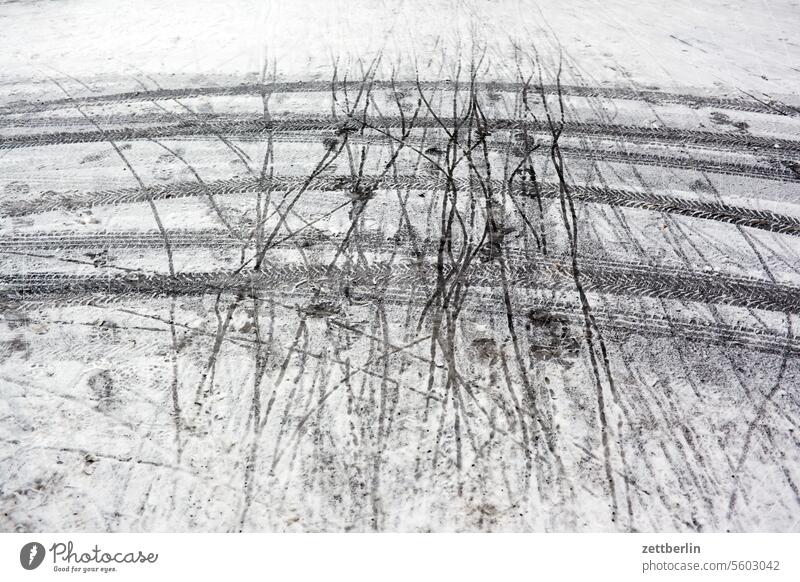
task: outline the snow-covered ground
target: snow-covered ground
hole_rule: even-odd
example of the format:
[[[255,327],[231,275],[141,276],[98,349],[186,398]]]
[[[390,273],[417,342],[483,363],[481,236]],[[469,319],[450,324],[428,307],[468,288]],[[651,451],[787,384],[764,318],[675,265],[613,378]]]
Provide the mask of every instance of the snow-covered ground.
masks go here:
[[[404,1],[160,2],[142,0],[114,5],[96,1],[0,2],[0,524],[7,531],[794,531],[800,522],[800,153],[800,7],[797,2]]]

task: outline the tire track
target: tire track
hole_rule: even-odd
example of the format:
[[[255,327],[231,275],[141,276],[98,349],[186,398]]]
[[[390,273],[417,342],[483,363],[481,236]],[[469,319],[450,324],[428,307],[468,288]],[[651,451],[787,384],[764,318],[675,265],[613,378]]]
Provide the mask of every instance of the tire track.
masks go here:
[[[50,250],[61,251],[102,250],[137,250],[159,248],[162,244],[159,231],[104,231],[88,234],[69,231],[49,231],[7,236],[0,239],[0,251]],[[590,272],[597,272],[599,277],[610,272],[642,278],[651,273],[676,278],[687,277],[691,280],[726,280],[735,285],[779,284],[766,279],[727,274],[716,271],[691,271],[681,262],[655,264],[633,260],[579,257],[579,264]],[[433,256],[437,248],[437,241],[416,241],[413,245],[408,238],[397,236],[387,237],[376,230],[359,233],[358,240],[364,252],[392,255],[398,260],[419,261],[421,257]],[[502,251],[508,263],[516,266],[518,278],[535,276],[547,271],[560,271],[567,267],[566,258],[551,254],[547,255],[518,247],[505,246]],[[242,248],[242,242],[221,229],[201,230],[169,230],[169,237],[176,247],[197,249]],[[314,248],[319,252],[337,249],[346,236],[341,234],[328,234],[324,230],[308,233],[300,233],[292,239],[275,244],[275,248]],[[248,247],[253,248],[255,243],[250,240]],[[795,289],[790,285],[784,285],[789,289]]]
[[[781,234],[800,236],[800,218],[774,212],[716,202],[710,202],[630,190],[584,186],[573,186],[573,197],[581,202],[654,211],[744,226]],[[74,210],[102,205],[145,202],[147,198],[139,188],[122,188],[92,192],[48,192],[38,199],[28,201],[10,200],[0,202],[0,212],[9,218],[60,210]],[[259,192],[264,182],[253,178],[236,178],[206,182],[207,190],[201,189],[196,182],[188,181],[147,187],[148,196],[155,200],[203,196],[209,193],[214,196],[255,193]],[[437,188],[438,180],[415,176],[384,177],[380,182],[366,175],[361,181],[388,190],[433,190]],[[345,195],[355,187],[352,179],[344,176],[319,178],[313,181],[307,190],[321,192],[341,192]],[[276,176],[265,183],[275,191],[286,191],[297,188],[305,182],[303,177]],[[557,186],[544,184],[539,195],[550,199],[558,197]],[[467,189],[471,182],[466,179],[455,179],[459,189]],[[504,185],[497,179],[491,185],[499,190]]]
[[[331,117],[318,115],[299,115],[274,118],[267,122],[259,115],[203,114],[197,116],[153,114],[97,116],[97,121],[114,127],[127,139],[203,135],[209,126],[223,133],[245,136],[273,130],[289,132],[321,132],[342,130],[342,122]],[[568,121],[564,125],[565,135],[617,139],[649,145],[665,144],[744,151],[763,150],[771,153],[790,154],[800,153],[800,141],[753,135],[746,132],[721,132],[660,127],[650,127],[592,122]],[[80,143],[96,141],[93,131],[57,131],[51,133],[7,135],[0,142],[0,146],[9,148],[68,143]],[[86,123],[77,117],[68,119],[50,118],[37,118],[16,120],[0,119],[0,127],[10,128],[53,127],[87,127]],[[539,121],[504,118],[487,119],[487,128],[491,131],[526,131],[541,133],[547,132],[547,125]],[[366,125],[390,129],[400,128],[404,121],[399,115],[366,119]],[[454,126],[454,119],[441,118],[419,118],[413,123],[416,129],[438,129],[443,122],[448,128]],[[140,138],[136,132],[147,132]],[[359,131],[364,126],[357,121]]]
[[[612,341],[624,341],[629,334],[660,337],[668,340],[677,337],[683,340],[728,348],[734,347],[782,355],[787,348],[792,355],[800,355],[800,336],[787,337],[784,333],[750,326],[725,324],[715,321],[702,321],[675,315],[665,316],[617,306],[597,306],[593,312],[598,324],[610,333]],[[0,291],[0,305],[5,309],[40,307],[59,307],[78,304],[101,307],[115,304],[124,299],[124,295],[97,284],[98,289],[91,294],[59,296],[59,291],[53,287],[36,293],[19,294],[12,298]],[[569,321],[574,325],[579,325],[581,316],[576,310],[576,304],[565,301],[543,300],[529,296],[515,299],[520,319],[531,309],[546,309],[549,314]],[[503,312],[499,293],[476,289],[473,293],[473,301],[463,308],[468,311],[498,315]],[[403,289],[390,289],[371,298],[372,289],[367,288],[361,295],[363,300],[378,299],[386,304],[406,305],[411,301],[424,301],[424,294]],[[316,292],[291,289],[280,293],[283,300],[318,301],[329,298]],[[185,289],[188,283],[195,285],[195,292],[205,292],[206,288],[202,282],[190,281],[183,275],[178,275],[172,286],[179,285]],[[136,294],[136,299],[162,297],[174,291],[159,292],[153,290],[145,291],[143,287]],[[75,277],[73,283],[80,284],[79,277]],[[306,312],[298,308],[301,314]]]
[[[795,109],[783,106],[779,103],[764,103],[753,99],[749,100],[732,98],[694,95],[619,87],[595,87],[579,85],[544,85],[540,88],[548,95],[556,95],[560,93],[565,96],[628,100],[656,105],[681,105],[696,109],[701,107],[789,116],[800,116],[800,112]],[[290,82],[263,84],[242,84],[229,86],[195,87],[149,91],[136,91],[76,98],[76,102],[81,105],[94,105],[110,103],[125,103],[192,98],[196,97],[259,96],[265,93],[328,93],[331,89],[330,82]],[[446,91],[455,89],[455,83],[448,81],[422,81],[418,86],[416,82],[393,82],[374,79],[371,83],[373,90],[381,90],[407,92],[420,88],[426,91]],[[19,113],[34,113],[71,107],[72,103],[64,98],[45,101],[13,103],[0,108],[0,115]],[[519,92],[523,87],[522,83],[512,82],[477,82],[478,90],[489,92]],[[336,87],[340,89],[358,90],[360,84],[356,82],[337,82]]]
[[[139,273],[90,276],[57,272],[35,272],[20,274],[0,275],[0,289],[10,300],[32,295],[84,295],[94,293],[161,295],[177,294],[187,296],[226,292],[245,294],[252,289],[271,291],[293,289],[297,286],[312,281],[317,285],[337,288],[341,282],[346,282],[353,288],[383,286],[390,288],[409,288],[422,278],[434,279],[435,271],[431,265],[407,263],[391,266],[381,264],[345,270],[320,264],[306,266],[299,264],[265,265],[259,272],[235,273],[220,270],[201,273],[179,273],[173,278],[161,274],[148,275]],[[718,272],[690,272],[633,262],[584,260],[580,261],[582,281],[587,289],[597,293],[624,296],[636,296],[725,305],[790,313],[800,313],[800,287],[758,279],[730,275]],[[526,256],[519,264],[510,265],[508,282],[517,288],[572,290],[567,261]],[[500,284],[494,265],[486,264],[470,268],[467,280],[470,287],[498,288]]]
[[[117,142],[171,138],[211,138],[218,134],[236,138],[256,138],[265,137],[276,130],[268,122],[252,120],[227,124],[206,123],[202,121],[156,127],[136,128],[119,128],[100,131],[64,132],[6,137],[0,140],[0,150],[35,147],[103,142],[109,140]],[[568,156],[601,161],[620,162],[630,164],[674,168],[748,177],[784,182],[800,182],[800,170],[795,162],[776,159],[769,160],[772,165],[762,165],[706,159],[701,160],[687,155],[642,153],[590,146],[565,146],[560,146],[561,151]],[[317,140],[303,135],[303,130],[298,130],[301,136],[289,136],[284,141],[303,143],[323,143],[322,135]],[[368,142],[385,142],[387,137],[370,135],[358,138]],[[357,129],[340,127],[336,132],[351,132]],[[278,138],[279,134],[272,136]]]

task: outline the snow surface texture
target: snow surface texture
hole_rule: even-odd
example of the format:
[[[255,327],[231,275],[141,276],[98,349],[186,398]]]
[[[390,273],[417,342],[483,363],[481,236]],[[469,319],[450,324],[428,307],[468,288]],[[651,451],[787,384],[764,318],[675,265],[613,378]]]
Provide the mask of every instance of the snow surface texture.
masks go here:
[[[797,531],[800,526],[800,206],[800,6],[797,1],[390,1],[18,1],[0,6],[0,531]]]

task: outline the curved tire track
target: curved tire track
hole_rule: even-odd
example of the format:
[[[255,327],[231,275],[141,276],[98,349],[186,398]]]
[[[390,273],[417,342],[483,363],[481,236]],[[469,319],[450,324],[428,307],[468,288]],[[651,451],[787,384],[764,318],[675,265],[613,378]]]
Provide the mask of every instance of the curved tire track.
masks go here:
[[[330,269],[322,265],[285,264],[264,266],[261,271],[235,274],[218,271],[199,273],[180,273],[173,278],[163,275],[86,276],[52,272],[35,272],[16,275],[0,275],[0,291],[12,299],[36,294],[80,295],[102,292],[115,294],[176,295],[200,295],[212,292],[245,292],[249,289],[289,289],[309,280],[335,288],[344,280],[355,286],[363,285],[390,288],[413,286],[426,276],[432,281],[436,278],[433,266],[409,262],[392,266],[378,265],[351,270]],[[800,287],[715,272],[697,272],[629,262],[588,260],[580,261],[581,280],[587,289],[602,294],[649,297],[703,303],[712,303],[790,313],[800,313]],[[538,257],[526,257],[517,264],[512,264],[508,281],[518,288],[572,290],[573,282],[568,261]],[[485,264],[470,269],[467,279],[471,287],[499,288],[500,284],[495,265]]]
[[[206,134],[209,127],[221,133],[240,136],[249,136],[272,130],[286,132],[323,132],[341,130],[341,122],[329,116],[302,115],[275,118],[266,123],[260,115],[206,114],[191,116],[184,114],[144,114],[140,115],[108,115],[94,118],[99,123],[110,126],[105,133],[116,132],[120,139],[145,139],[155,137],[195,136]],[[800,154],[800,141],[753,135],[746,132],[724,132],[573,121],[564,123],[564,135],[624,140],[645,145],[675,145],[714,149],[727,149],[745,152],[760,150],[783,154]],[[0,148],[10,148],[101,141],[96,130],[83,131],[65,131],[48,133],[7,135],[0,139]],[[17,121],[0,118],[0,127],[90,127],[82,117],[64,119],[52,118],[39,118]],[[491,131],[517,131],[525,129],[532,132],[546,133],[550,130],[544,122],[494,118],[487,121],[487,129]],[[405,121],[396,115],[367,119],[367,124],[384,129],[399,129]],[[441,117],[437,120],[429,118],[417,118],[413,126],[418,129],[438,128],[440,121],[452,127],[455,122],[451,119]]]
[[[180,274],[173,280],[166,276],[140,277],[133,281],[124,278],[64,276],[53,277],[52,274],[40,273],[33,276],[36,292],[32,287],[27,293],[18,288],[15,292],[0,291],[0,305],[6,309],[38,307],[52,307],[76,304],[98,306],[111,305],[125,299],[125,293],[133,294],[137,299],[165,297],[176,293],[195,294],[210,292],[208,283],[220,274]],[[684,340],[725,347],[739,347],[771,353],[800,355],[800,336],[787,336],[776,331],[744,325],[732,325],[686,318],[678,315],[665,316],[625,308],[598,305],[593,308],[593,314],[599,325],[610,332],[623,334],[622,340],[630,333],[668,338],[674,336]],[[561,300],[544,300],[529,296],[514,300],[519,317],[524,318],[530,308],[546,309],[550,313],[566,318],[576,325],[580,325],[582,316],[578,313],[577,304]],[[389,304],[406,305],[411,301],[425,300],[424,294],[407,289],[390,288],[383,292],[367,285],[359,295],[363,299],[379,298]],[[463,307],[469,311],[504,313],[501,298],[495,290],[475,289],[473,300]],[[276,287],[282,285],[288,288],[280,294],[287,299],[312,300],[317,301],[326,299],[327,295],[301,290],[274,276],[270,278]],[[253,283],[246,275],[224,286],[216,285],[215,291],[222,287],[229,292],[250,288]],[[8,277],[0,277],[0,285],[7,286],[10,282]],[[303,268],[288,270],[299,274]]]
[[[205,196],[209,193],[214,196],[260,192],[265,186],[277,191],[298,188],[304,183],[304,178],[278,176],[265,182],[247,178],[209,181],[203,189],[195,182],[181,182],[147,187],[146,191],[136,188],[128,188],[89,192],[51,192],[40,198],[28,201],[10,200],[0,203],[0,210],[5,216],[16,217],[58,210],[74,210],[101,205],[146,202],[149,198],[155,200]],[[660,212],[738,225],[781,234],[800,236],[800,218],[774,212],[716,202],[709,202],[659,194],[590,186],[572,186],[572,194],[575,199],[585,202]],[[436,190],[439,182],[416,176],[400,176],[396,179],[384,178],[379,182],[366,175],[365,180],[384,189]],[[347,192],[353,185],[352,179],[345,177],[328,177],[313,180],[308,191],[329,192]],[[545,185],[540,192],[544,198],[558,198],[558,187],[553,185]],[[458,188],[468,188],[469,180],[456,180]],[[494,181],[493,187],[502,187],[501,181]],[[524,192],[518,187],[517,191],[521,196]]]
[[[0,108],[0,116],[15,113],[33,113],[82,105],[92,105],[108,103],[126,103],[199,97],[259,95],[266,93],[290,93],[331,92],[330,82],[284,82],[271,84],[242,84],[230,86],[204,87],[194,87],[127,92],[70,99],[56,99],[47,101],[14,103]],[[777,103],[763,103],[753,100],[681,94],[648,89],[644,90],[621,87],[595,87],[579,85],[544,85],[540,88],[547,94],[554,95],[560,90],[563,95],[572,96],[637,101],[657,105],[662,104],[679,105],[695,108],[702,107],[759,113],[777,114],[787,116],[800,116],[800,110]],[[518,92],[523,88],[519,82],[486,82],[477,84],[480,90],[495,92]],[[417,90],[417,82],[398,82],[393,84],[387,81],[376,80],[371,82],[373,90],[397,90],[401,91]],[[454,89],[454,83],[446,81],[423,81],[418,86],[427,91],[440,90],[446,91]],[[337,83],[337,89],[358,89],[359,82]]]

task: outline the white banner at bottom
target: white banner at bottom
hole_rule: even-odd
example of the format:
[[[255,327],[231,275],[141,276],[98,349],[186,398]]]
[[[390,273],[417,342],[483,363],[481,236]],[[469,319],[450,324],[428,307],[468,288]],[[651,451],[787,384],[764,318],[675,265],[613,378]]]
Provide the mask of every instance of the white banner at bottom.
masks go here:
[[[764,581],[800,580],[800,534],[325,534],[62,534],[0,534],[0,580],[103,580],[118,582],[132,580],[238,579],[255,576],[257,580],[371,582],[529,580],[651,580]]]

